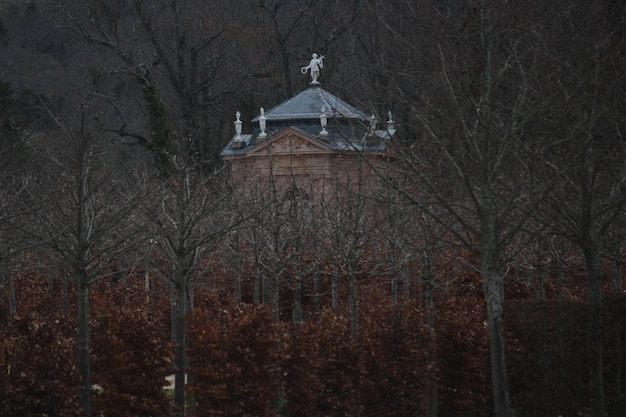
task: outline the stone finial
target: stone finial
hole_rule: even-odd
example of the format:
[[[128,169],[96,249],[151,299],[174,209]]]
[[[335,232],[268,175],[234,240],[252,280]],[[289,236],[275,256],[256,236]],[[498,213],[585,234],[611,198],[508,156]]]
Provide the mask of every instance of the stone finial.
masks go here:
[[[245,147],[246,146],[246,142],[242,137],[241,135],[242,131],[242,123],[240,119],[241,115],[241,114],[238,110],[236,113],[236,119],[234,123],[236,135],[232,143],[232,148],[235,149],[241,149]]]
[[[388,112],[388,113],[387,128],[388,131],[395,130],[395,123],[393,119],[393,116],[391,111]]]
[[[236,139],[240,139],[241,138],[242,128],[242,123],[240,119],[241,115],[240,111],[237,111],[236,114],[236,121],[234,122],[236,135]]]
[[[258,137],[263,138],[267,137],[267,133],[265,132],[266,126],[266,118],[264,114],[264,107],[261,107],[260,110],[259,125],[261,132]]]
[[[317,53],[313,53],[309,65],[301,68],[301,73],[306,74],[309,69],[313,82],[309,83],[314,85],[319,84],[318,79],[320,74],[320,70],[323,69],[324,64],[323,59],[324,61],[324,56],[318,57]]]
[[[327,123],[326,106],[324,105],[321,107],[320,122],[322,129],[320,133],[318,134],[321,136],[328,136],[328,132],[326,129]]]

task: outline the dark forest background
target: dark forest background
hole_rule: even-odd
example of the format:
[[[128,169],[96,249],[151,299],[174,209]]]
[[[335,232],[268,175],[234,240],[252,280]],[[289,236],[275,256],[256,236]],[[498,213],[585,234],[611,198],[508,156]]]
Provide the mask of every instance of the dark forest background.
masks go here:
[[[494,0],[230,0],[32,0],[0,4],[0,416],[164,416],[175,415],[208,416],[622,416],[626,407],[626,333],[623,267],[624,262],[626,158],[626,6],[617,0],[498,1]],[[315,199],[308,193],[282,193],[272,181],[251,177],[244,187],[232,183],[219,153],[234,133],[235,112],[241,111],[245,133],[261,107],[270,108],[306,89],[310,79],[299,72],[314,52],[326,57],[320,80],[323,88],[375,116],[383,127],[391,112],[396,130],[387,164],[372,181],[355,172],[350,183],[333,183],[331,199]]]

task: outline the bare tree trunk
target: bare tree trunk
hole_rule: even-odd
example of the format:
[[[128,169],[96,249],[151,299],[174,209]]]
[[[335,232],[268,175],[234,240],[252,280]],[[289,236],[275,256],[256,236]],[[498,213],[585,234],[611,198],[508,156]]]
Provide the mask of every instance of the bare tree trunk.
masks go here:
[[[331,307],[335,310],[338,306],[338,279],[337,274],[338,274],[336,262],[335,262],[333,266],[333,270],[331,286]]]
[[[426,249],[423,253],[424,267],[424,298],[427,314],[427,324],[430,330],[431,338],[429,365],[427,380],[428,380],[428,406],[427,417],[437,417],[438,402],[437,389],[437,337],[435,325],[434,283],[434,279],[429,255]]]
[[[618,296],[622,294],[623,290],[623,273],[622,248],[621,243],[619,240],[613,244],[614,251],[613,258],[613,269],[611,285],[611,289],[612,293]]]
[[[276,323],[280,321],[280,277],[274,273],[270,280],[271,280],[269,285],[270,297],[272,309],[272,321]]]
[[[186,345],[185,341],[186,333],[188,297],[187,286],[184,280],[177,280],[176,291],[176,312],[175,316],[176,328],[175,334],[176,336],[176,365],[175,380],[174,401],[175,405],[179,407],[183,417],[185,414],[185,389],[186,367],[186,353],[185,351]]]
[[[298,272],[295,277],[294,302],[294,309],[293,318],[294,322],[299,323],[303,322],[303,309],[302,305],[303,289],[302,278]]]
[[[590,341],[593,345],[592,356],[592,375],[591,384],[594,389],[594,401],[593,406],[594,416],[599,417],[604,417],[604,389],[603,366],[603,348],[602,339],[601,288],[602,274],[600,258],[595,241],[595,237],[590,236],[587,243],[583,249],[588,277],[588,293],[589,300],[592,310]]]
[[[235,290],[234,288],[235,294],[235,299],[237,306],[241,305],[242,299],[241,278],[241,270],[242,269],[238,268],[235,277]]]
[[[146,303],[148,304],[150,301],[150,277],[148,271],[145,271],[144,276],[144,290],[146,294]]]
[[[621,260],[617,257],[614,261],[613,269],[612,284],[612,293],[617,295],[622,294],[623,290],[623,274],[622,269],[623,265]]]
[[[171,330],[170,328],[171,336],[171,340],[174,344],[177,339],[177,322],[176,318],[177,304],[176,300],[177,296],[176,287],[171,287],[169,296],[170,300],[170,320]]]
[[[80,401],[80,405],[85,417],[91,417],[91,382],[90,377],[91,373],[90,364],[90,341],[89,318],[89,288],[86,277],[81,277],[78,286],[78,345],[78,361],[79,373],[81,380]]]
[[[565,268],[563,256],[561,250],[556,249],[552,252],[555,259],[556,269],[556,275],[557,283],[559,291],[559,300],[563,300],[565,296]]]
[[[320,291],[319,275],[317,267],[314,272],[313,280],[314,296],[314,307],[316,312],[318,312],[320,308],[320,295],[319,291]]]
[[[536,294],[538,300],[545,300],[545,294],[544,279],[545,281],[543,262],[543,248],[540,243],[536,248],[536,260],[535,258],[536,266],[535,273],[534,273],[536,284]]]
[[[502,322],[502,279],[497,272],[493,271],[486,274],[483,272],[485,297],[487,302],[487,322],[489,334],[490,351],[492,372],[492,379],[495,415],[498,417],[508,417],[510,414],[510,406],[505,359],[505,349]]]
[[[264,273],[260,278],[261,280],[261,284],[262,288],[261,295],[262,304],[267,306],[269,298],[268,296],[271,292],[271,289],[269,288],[270,284],[268,283],[268,279],[266,275]]]
[[[401,270],[403,287],[402,285],[402,293],[407,299],[410,295],[410,281],[409,268],[407,264],[404,264]]]
[[[398,275],[396,271],[393,271],[393,273],[391,277],[391,291],[392,303],[397,305],[398,301]]]
[[[16,300],[15,293],[14,280],[13,276],[11,272],[10,271],[8,276],[9,292],[9,315],[12,319],[16,314]]]
[[[261,294],[260,296],[261,288],[261,276],[259,268],[259,263],[258,256],[256,253],[256,248],[255,251],[255,266],[256,264],[254,280],[253,299],[254,304],[260,304],[261,302]]]
[[[358,340],[359,334],[359,299],[358,294],[357,281],[355,273],[351,271],[349,279],[349,301],[351,317],[351,334],[354,340]]]
[[[510,403],[505,358],[505,347],[502,323],[503,301],[504,296],[503,289],[503,278],[500,273],[497,245],[495,215],[490,209],[491,199],[485,198],[487,203],[481,221],[481,272],[483,283],[483,287],[487,310],[487,324],[489,335],[492,381],[495,417],[510,417]]]

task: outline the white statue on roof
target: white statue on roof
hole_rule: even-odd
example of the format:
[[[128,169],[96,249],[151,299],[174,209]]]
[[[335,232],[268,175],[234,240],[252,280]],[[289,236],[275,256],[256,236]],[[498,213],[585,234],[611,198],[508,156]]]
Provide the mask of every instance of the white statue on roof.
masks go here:
[[[234,122],[236,134],[236,138],[239,139],[241,138],[242,126],[242,122],[240,119],[241,115],[240,111],[237,111],[236,114],[236,121]]]
[[[259,127],[261,131],[259,135],[258,136],[259,138],[263,138],[267,137],[267,133],[265,132],[266,126],[266,119],[265,114],[264,107],[260,107],[259,126]]]
[[[309,65],[301,68],[301,73],[305,75],[310,68],[312,80],[311,84],[319,84],[319,82],[317,81],[320,74],[320,70],[323,69],[323,64],[324,56],[318,57],[317,53],[313,53]]]

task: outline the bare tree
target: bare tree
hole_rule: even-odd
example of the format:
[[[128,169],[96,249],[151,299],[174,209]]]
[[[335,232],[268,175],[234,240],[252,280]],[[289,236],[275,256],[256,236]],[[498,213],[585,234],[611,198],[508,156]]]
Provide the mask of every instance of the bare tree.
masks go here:
[[[175,403],[184,413],[185,405],[185,381],[187,369],[186,349],[187,317],[192,308],[193,288],[194,284],[206,278],[213,268],[209,263],[210,254],[218,247],[220,240],[226,236],[240,220],[241,216],[236,210],[229,206],[230,200],[225,192],[222,172],[207,174],[204,167],[198,164],[184,153],[171,156],[172,175],[163,179],[150,198],[144,201],[143,210],[151,225],[152,237],[146,256],[155,260],[153,265],[171,286],[173,292],[172,319],[172,338],[176,344]]]
[[[348,306],[351,316],[351,333],[354,340],[358,340],[359,336],[360,300],[359,289],[362,279],[377,277],[382,264],[377,258],[380,253],[374,232],[374,221],[377,208],[371,195],[376,186],[376,178],[371,175],[366,162],[357,158],[349,164],[348,160],[330,179],[326,187],[321,210],[324,223],[321,229],[325,257],[332,271],[334,299],[336,297],[337,285],[344,285],[348,292]]]
[[[134,81],[139,93],[142,112],[138,114],[134,103],[128,103],[128,97],[104,89],[104,85],[96,86],[97,92],[106,96],[118,111],[118,122],[104,121],[106,127],[132,143],[136,143],[153,151],[159,163],[166,169],[170,161],[168,155],[178,149],[177,138],[184,137],[188,147],[187,152],[206,162],[216,165],[218,154],[230,126],[224,130],[222,117],[224,106],[244,88],[239,85],[241,78],[236,62],[229,66],[237,56],[238,27],[234,8],[225,8],[216,3],[191,0],[144,2],[138,0],[119,2],[93,0],[88,2],[64,1],[62,7],[63,22],[57,28],[68,30],[96,47],[109,52],[116,60],[107,60],[103,78],[125,76]],[[120,78],[116,90],[125,86]]]
[[[17,223],[21,213],[26,211],[21,202],[21,195],[30,182],[27,169],[28,161],[26,157],[25,139],[19,125],[15,121],[13,115],[16,101],[12,92],[5,83],[0,83],[0,288],[8,284],[9,290],[8,311],[11,316],[15,315],[16,309],[13,277],[11,265],[14,261],[14,257],[27,245],[17,231]]]
[[[316,268],[310,257],[317,241],[314,236],[318,219],[313,214],[315,204],[312,184],[305,180],[299,180],[295,175],[277,175],[272,164],[268,178],[259,178],[255,185],[247,184],[245,190],[240,190],[240,207],[249,213],[247,224],[237,231],[237,237],[246,243],[256,276],[254,300],[272,305],[273,310],[272,319],[279,322],[281,311],[281,288],[290,286],[293,291],[293,320],[299,323],[303,317],[303,308],[304,286]]]
[[[122,167],[112,148],[110,138],[101,130],[93,127],[93,108],[86,103],[76,111],[76,118],[54,114],[48,109],[49,115],[56,124],[57,129],[32,139],[30,144],[37,155],[39,169],[36,170],[36,179],[28,190],[28,202],[33,208],[33,221],[24,224],[23,229],[35,243],[61,260],[62,265],[69,271],[71,281],[76,286],[78,299],[78,368],[81,379],[80,404],[85,416],[91,416],[91,393],[89,303],[89,290],[91,285],[99,279],[124,272],[123,259],[140,235],[141,225],[136,222],[134,211],[143,193],[143,187],[131,170]]]
[[[546,44],[547,51],[553,59],[553,84],[548,87],[558,93],[562,101],[563,114],[551,135],[558,139],[545,151],[546,176],[554,176],[556,171],[562,173],[557,187],[547,196],[543,220],[551,231],[564,236],[581,248],[584,257],[588,283],[588,297],[593,313],[590,338],[595,345],[592,384],[595,390],[593,409],[594,415],[599,417],[605,415],[601,321],[602,284],[603,280],[602,258],[610,255],[616,242],[609,239],[611,232],[617,230],[626,200],[626,148],[623,99],[626,74],[623,57],[615,56],[612,51],[626,46],[623,29],[611,24],[612,12],[607,2],[575,2],[559,27],[559,36]],[[563,37],[570,40],[566,44],[562,42]]]
[[[537,158],[537,137],[532,135],[541,106],[535,89],[542,75],[537,66],[539,52],[536,37],[543,18],[543,10],[522,11],[513,5],[483,0],[445,6],[437,2],[395,1],[395,16],[401,16],[401,22],[382,21],[395,44],[394,51],[407,62],[403,66],[374,69],[392,80],[391,96],[383,96],[379,100],[394,100],[403,112],[402,118],[404,143],[397,143],[402,162],[398,176],[412,175],[427,193],[418,196],[405,192],[435,222],[455,225],[451,230],[458,243],[473,251],[479,260],[487,309],[495,415],[501,417],[511,415],[502,323],[504,300],[503,286],[513,240],[529,221],[531,213],[551,184],[540,184],[533,175],[532,167]]]
[[[319,284],[316,280],[320,265],[317,256],[320,242],[317,236],[321,222],[317,212],[317,203],[312,183],[305,181],[298,182],[296,178],[292,178],[291,183],[285,191],[283,204],[286,212],[290,251],[288,260],[291,279],[286,282],[293,292],[293,321],[300,324],[304,319],[304,305],[305,297],[309,295],[306,290],[313,281],[313,295],[316,296],[319,288]]]
[[[459,250],[454,238],[455,222],[446,212],[437,213],[437,221],[433,220],[432,210],[437,209],[431,205],[426,212],[415,201],[425,202],[429,198],[427,190],[411,176],[398,177],[393,175],[394,170],[390,168],[384,187],[380,187],[375,194],[376,215],[373,225],[377,243],[387,263],[378,274],[379,279],[390,275],[392,303],[401,300],[416,300],[425,312],[425,323],[429,328],[430,340],[428,358],[430,365],[425,372],[427,383],[427,416],[436,417],[438,410],[437,329],[436,325],[437,297],[446,297],[447,288],[455,285],[454,281],[458,273]],[[387,167],[392,168],[394,162]]]
[[[253,301],[257,303],[270,304],[272,308],[272,320],[278,321],[280,317],[280,286],[283,275],[287,268],[285,260],[288,256],[288,242],[284,239],[287,221],[285,217],[279,194],[280,190],[273,181],[262,178],[242,192],[238,192],[239,207],[249,212],[250,216],[244,227],[237,231],[237,235],[246,245],[250,253],[254,270],[254,278]]]

